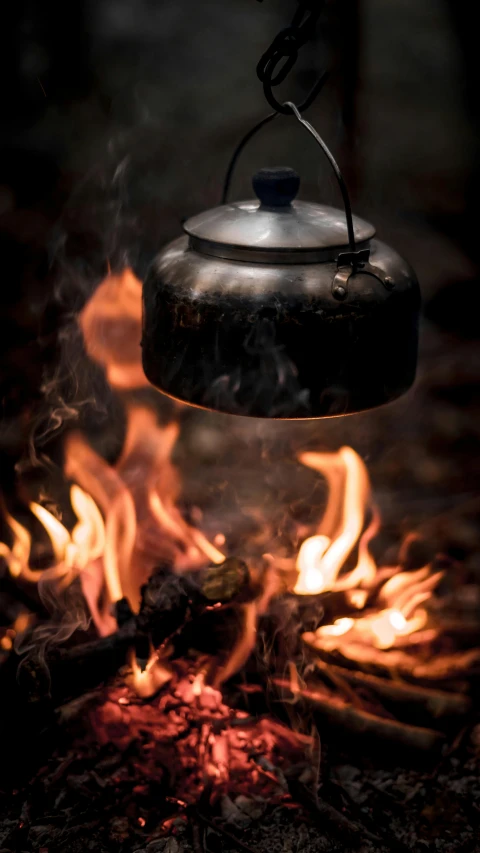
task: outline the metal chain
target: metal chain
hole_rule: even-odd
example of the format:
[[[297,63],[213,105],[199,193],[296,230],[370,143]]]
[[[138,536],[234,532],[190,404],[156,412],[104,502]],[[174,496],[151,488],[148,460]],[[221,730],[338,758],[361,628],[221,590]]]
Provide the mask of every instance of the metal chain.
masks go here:
[[[314,34],[316,24],[324,6],[324,0],[300,0],[299,5],[294,15],[290,26],[280,31],[260,59],[257,66],[257,75],[262,83],[265,96],[271,107],[277,112],[284,114],[291,114],[292,110],[286,103],[280,103],[273,94],[272,87],[276,86],[283,82],[291,71],[298,58],[299,50]],[[306,110],[316,97],[326,81],[327,73],[323,72],[304,101],[297,107],[301,111]]]

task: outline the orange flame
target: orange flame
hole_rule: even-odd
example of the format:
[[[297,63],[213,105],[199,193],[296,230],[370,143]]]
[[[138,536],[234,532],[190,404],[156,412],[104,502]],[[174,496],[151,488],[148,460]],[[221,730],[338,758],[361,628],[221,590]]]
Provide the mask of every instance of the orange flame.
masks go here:
[[[31,536],[28,530],[4,509],[4,515],[12,535],[13,543],[11,548],[4,543],[0,543],[0,553],[4,558],[11,574],[31,583],[48,583],[56,586],[60,590],[70,584],[76,577],[80,577],[83,591],[98,630],[102,635],[114,630],[115,622],[108,612],[101,614],[97,606],[95,597],[91,595],[92,579],[95,574],[95,566],[105,551],[105,532],[103,519],[93,499],[77,485],[72,485],[70,492],[71,505],[78,520],[70,534],[66,528],[52,513],[38,503],[31,502],[29,506],[31,512],[41,523],[50,541],[54,559],[52,565],[42,570],[35,570],[30,567],[31,549]]]
[[[209,562],[220,563],[226,558],[203,534],[185,521],[176,505],[180,487],[178,474],[170,459],[178,434],[178,426],[173,423],[164,426],[158,425],[155,413],[144,405],[129,407],[126,438],[121,456],[113,468],[97,455],[80,434],[71,434],[66,441],[66,473],[92,495],[105,517],[105,544],[103,558],[106,586],[109,600],[113,603],[126,595],[133,609],[138,609],[141,587],[161,560],[167,560],[178,570],[197,568]]]
[[[33,622],[35,617],[32,614],[25,611],[21,611],[10,627],[6,629],[4,634],[0,639],[0,648],[8,652],[13,646],[16,636],[24,632]]]
[[[42,524],[50,540],[55,561],[52,566],[42,571],[31,570],[29,563],[31,554],[31,535],[23,525],[12,517],[8,511],[4,509],[4,515],[13,537],[12,547],[0,542],[0,553],[4,558],[12,575],[31,582],[36,582],[47,577],[61,581],[62,585],[66,585],[86,567],[88,563],[101,555],[104,545],[104,537],[103,520],[92,498],[74,484],[70,491],[71,503],[78,520],[71,534],[57,518],[44,507],[34,502],[29,505],[30,511]]]
[[[383,605],[383,609],[368,612],[357,618],[344,617],[319,627],[310,641],[319,648],[330,650],[344,643],[365,644],[381,649],[388,649],[408,636],[424,629],[428,621],[428,614],[420,605],[429,599],[442,576],[441,572],[434,573],[429,565],[413,572],[402,572],[398,569],[385,569],[380,573],[369,550],[369,543],[379,530],[380,516],[371,499],[371,490],[367,471],[361,459],[351,448],[343,447],[336,453],[305,453],[299,460],[323,474],[327,480],[329,491],[326,509],[316,534],[302,542],[297,559],[298,578],[294,590],[298,594],[316,594],[328,590],[344,590],[351,605],[360,610],[366,606],[370,589],[376,584],[380,587],[377,596],[377,605]],[[355,569],[346,573],[340,574],[356,547],[358,551]],[[370,522],[364,527],[370,513]]]
[[[370,583],[376,573],[376,566],[368,550],[368,543],[378,530],[379,519],[375,508],[371,506],[371,493],[369,480],[365,465],[352,448],[343,446],[337,453],[305,453],[300,456],[300,462],[324,475],[329,487],[329,495],[326,509],[317,534],[304,541],[297,556],[298,578],[294,590],[298,594],[315,594],[338,587],[338,574],[358,543],[359,549],[357,564],[354,570],[341,580],[341,588],[345,589]],[[362,536],[368,510],[372,510],[372,520]]]
[[[172,677],[172,672],[169,668],[166,662],[162,660],[160,655],[152,650],[148,660],[144,668],[141,667],[133,649],[129,654],[129,665],[132,671],[125,678],[126,684],[141,698],[149,698],[155,695]]]
[[[12,545],[0,543],[0,556],[4,557],[11,574],[28,582],[50,581],[63,588],[79,575],[84,596],[98,631],[105,635],[116,628],[111,607],[125,596],[134,610],[138,608],[141,588],[158,564],[166,560],[178,571],[200,567],[208,562],[219,564],[225,560],[224,554],[197,529],[186,522],[176,504],[180,488],[178,475],[170,459],[178,434],[178,425],[159,426],[155,414],[148,407],[136,405],[129,408],[126,438],[122,454],[116,465],[112,467],[92,449],[80,433],[68,434],[65,444],[65,475],[75,482],[71,489],[71,503],[78,520],[71,534],[53,514],[37,503],[32,503],[29,508],[43,526],[50,540],[54,559],[51,567],[40,572],[30,568],[31,535],[28,529],[5,510],[4,515],[12,537]],[[118,274],[110,274],[97,289],[79,316],[87,353],[105,368],[109,382],[116,389],[127,390],[149,386],[141,366],[141,283],[129,268]],[[148,664],[144,674],[133,670],[139,686],[151,677],[152,667]],[[222,534],[218,534],[217,543],[223,544]]]
[[[122,452],[114,467],[97,454],[80,433],[69,433],[65,443],[65,474],[73,483],[69,496],[77,521],[71,533],[53,514],[36,502],[30,504],[30,512],[40,521],[51,542],[53,562],[41,572],[31,568],[31,533],[4,508],[4,516],[11,535],[11,546],[0,542],[0,552],[12,576],[30,583],[47,582],[62,589],[78,577],[94,623],[102,635],[116,629],[111,607],[125,596],[134,610],[139,609],[140,589],[159,563],[167,561],[178,573],[210,563],[221,564],[226,557],[221,550],[226,538],[219,532],[211,543],[203,533],[188,523],[177,506],[181,482],[171,459],[180,428],[175,424],[160,425],[153,410],[138,403],[127,408],[127,432]],[[344,617],[322,626],[307,641],[327,651],[347,643],[350,648],[384,650],[400,644],[428,626],[428,614],[424,606],[443,575],[426,566],[414,572],[403,572],[397,567],[378,570],[369,545],[380,529],[380,515],[373,501],[367,469],[359,456],[348,446],[335,453],[302,453],[299,460],[325,477],[328,487],[327,507],[315,533],[302,543],[295,562],[298,574],[294,592],[299,595],[315,595],[329,590],[343,591],[348,605],[363,613],[356,618]],[[79,316],[88,355],[103,366],[113,388],[123,391],[149,386],[141,366],[141,283],[129,268],[118,275],[110,274],[98,288]],[[255,644],[258,617],[278,590],[278,574],[266,571],[262,598],[241,605],[243,624],[239,638],[216,672],[213,682],[217,688],[244,664]],[[127,682],[140,697],[152,696],[172,675],[159,654],[153,651],[143,670],[132,651]],[[201,697],[206,689],[204,673],[199,673],[192,686],[193,695]],[[7,649],[17,630],[15,626],[0,642]]]
[[[327,650],[335,648],[338,644],[336,638],[341,637],[347,642],[356,642],[372,645],[380,649],[386,649],[394,645],[399,637],[407,636],[424,628],[427,622],[427,612],[418,608],[408,621],[402,612],[395,608],[383,610],[372,614],[367,614],[355,619],[347,617],[335,620],[334,624],[320,626],[314,634],[319,646]]]
[[[40,521],[50,540],[54,559],[51,566],[41,571],[30,568],[31,533],[4,508],[4,516],[12,536],[12,546],[0,542],[0,554],[5,560],[11,574],[28,582],[51,582],[61,590],[79,576],[86,602],[99,633],[105,635],[115,630],[116,623],[111,610],[113,604],[126,596],[134,609],[138,608],[141,587],[161,560],[166,559],[179,571],[201,567],[209,562],[220,564],[226,557],[202,533],[184,520],[176,504],[180,487],[178,473],[169,459],[179,431],[176,424],[158,425],[154,413],[142,405],[129,409],[126,439],[122,455],[114,468],[94,452],[80,433],[70,433],[65,442],[65,474],[75,482],[70,489],[71,504],[78,521],[71,532],[46,508],[35,502],[30,503],[31,513]]]
[[[148,382],[142,370],[140,348],[142,309],[142,285],[129,268],[118,274],[111,274],[102,282],[84,308],[79,317],[87,351],[91,358],[104,366],[109,383],[115,388],[126,390],[148,386]]]

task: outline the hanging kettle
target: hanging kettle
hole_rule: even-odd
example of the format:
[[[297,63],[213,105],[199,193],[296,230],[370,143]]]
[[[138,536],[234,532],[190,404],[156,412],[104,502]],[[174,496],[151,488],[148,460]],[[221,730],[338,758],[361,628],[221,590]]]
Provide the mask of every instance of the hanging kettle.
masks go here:
[[[413,384],[416,368],[420,296],[417,280],[409,265],[391,248],[375,238],[375,227],[352,215],[348,193],[335,160],[320,137],[293,104],[288,103],[299,122],[314,136],[333,168],[343,196],[344,211],[296,199],[300,178],[291,168],[262,169],[252,178],[256,199],[223,204],[185,221],[184,234],[161,250],[152,263],[143,288],[143,369],[150,382],[167,395],[195,406],[233,414],[267,418],[302,419],[344,415],[369,409],[396,399]],[[231,161],[226,189],[239,152],[265,120],[245,137]]]

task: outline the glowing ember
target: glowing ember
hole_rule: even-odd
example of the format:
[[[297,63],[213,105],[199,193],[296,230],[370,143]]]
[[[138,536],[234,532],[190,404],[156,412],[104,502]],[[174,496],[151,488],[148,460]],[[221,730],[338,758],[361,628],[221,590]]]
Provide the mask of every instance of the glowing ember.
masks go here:
[[[197,802],[203,791],[204,802],[219,800],[230,790],[251,797],[267,797],[270,803],[282,802],[288,794],[282,768],[305,759],[305,752],[311,745],[311,738],[291,731],[272,720],[262,718],[255,720],[242,710],[233,710],[224,703],[219,692],[202,684],[202,679],[192,673],[184,662],[178,662],[174,668],[169,686],[155,702],[139,702],[125,686],[110,688],[96,708],[90,712],[89,719],[100,744],[113,744],[124,752],[131,743],[135,743],[135,765],[139,767],[142,780],[162,780],[164,785],[173,784],[172,796],[168,798],[181,815],[186,806]],[[160,817],[165,798],[161,796],[158,807]],[[162,821],[163,829],[171,825]]]
[[[200,696],[204,685],[204,674],[200,672],[195,677],[192,686],[192,694],[197,697]]]

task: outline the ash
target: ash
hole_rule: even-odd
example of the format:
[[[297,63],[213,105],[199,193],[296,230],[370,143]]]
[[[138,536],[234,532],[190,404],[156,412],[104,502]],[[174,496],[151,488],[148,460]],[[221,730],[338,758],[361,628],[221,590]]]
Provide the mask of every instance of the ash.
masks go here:
[[[480,726],[464,730],[444,754],[426,766],[407,770],[393,763],[385,767],[376,751],[366,752],[358,739],[354,750],[322,732],[323,741],[298,735],[271,717],[253,717],[226,704],[219,691],[200,685],[197,663],[177,662],[170,682],[153,698],[142,702],[121,682],[91,692],[59,708],[55,729],[56,745],[53,753],[27,783],[1,797],[0,850],[4,853],[20,850],[56,853],[63,850],[130,853],[208,853],[239,851],[310,853],[357,850],[374,853],[390,851],[474,851],[480,849],[477,842],[480,794]]]

